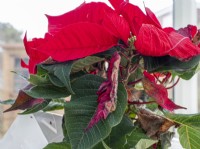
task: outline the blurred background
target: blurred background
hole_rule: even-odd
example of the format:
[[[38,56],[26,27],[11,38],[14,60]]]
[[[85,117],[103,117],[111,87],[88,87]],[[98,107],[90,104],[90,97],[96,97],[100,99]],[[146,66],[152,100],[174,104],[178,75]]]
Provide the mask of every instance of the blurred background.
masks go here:
[[[47,31],[47,20],[44,14],[53,15],[59,15],[71,10],[75,8],[85,1],[77,0],[72,1],[62,0],[14,0],[0,0],[0,100],[12,99],[16,99],[17,94],[19,90],[24,87],[27,83],[26,81],[11,71],[17,72],[22,75],[28,77],[28,70],[21,68],[20,63],[21,58],[22,59],[28,62],[28,58],[26,54],[22,40],[26,31],[29,39],[36,37],[42,37]],[[139,5],[142,10],[144,10],[144,4],[152,10],[156,15],[161,23],[163,27],[174,27],[177,29],[181,27],[185,27],[187,24],[191,24],[196,25],[200,28],[200,0],[138,0],[130,0],[130,2],[134,4]],[[180,113],[195,113],[200,112],[200,74],[196,74],[191,81],[180,81],[179,83],[173,91],[171,95],[177,104],[181,105],[189,109],[186,111],[177,111]],[[0,104],[0,140],[12,123],[17,115],[21,111],[8,112],[7,114],[2,112],[10,106],[4,106]],[[101,1],[108,3],[106,0],[98,0]],[[87,3],[90,0],[86,0]]]

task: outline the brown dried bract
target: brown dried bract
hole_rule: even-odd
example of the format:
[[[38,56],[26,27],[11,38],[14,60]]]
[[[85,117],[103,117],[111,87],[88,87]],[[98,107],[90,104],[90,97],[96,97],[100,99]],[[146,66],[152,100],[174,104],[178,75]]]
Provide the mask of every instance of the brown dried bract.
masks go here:
[[[167,119],[158,115],[157,115],[150,111],[146,109],[142,109],[137,113],[138,119],[139,120],[137,120],[141,126],[145,131],[148,136],[154,138],[154,137],[158,137],[160,133],[166,132],[169,128],[175,125],[175,123],[174,122]]]

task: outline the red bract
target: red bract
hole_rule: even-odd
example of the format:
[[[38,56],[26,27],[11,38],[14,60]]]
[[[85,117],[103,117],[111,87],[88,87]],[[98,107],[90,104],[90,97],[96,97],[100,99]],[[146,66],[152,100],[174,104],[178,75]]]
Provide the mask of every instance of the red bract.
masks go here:
[[[162,56],[169,55],[176,58],[180,60],[187,60],[195,56],[200,54],[200,48],[192,43],[190,39],[178,33],[174,30],[169,31],[168,29],[163,29],[160,24],[158,20],[154,14],[150,9],[146,8],[146,16],[140,9],[140,8],[134,5],[124,1],[120,0],[117,1],[113,0],[109,0],[113,6],[128,22],[130,26],[132,33],[136,36],[136,40],[134,44],[136,48],[137,51],[141,54],[147,56]],[[195,31],[194,27],[192,27],[191,32],[192,36],[193,35]]]
[[[193,38],[194,38],[198,31],[196,26],[190,25],[186,26],[188,27],[181,28],[177,30],[178,33],[186,37],[189,37],[191,41]]]
[[[22,60],[21,62],[21,66],[25,68],[28,68],[30,73],[35,73],[36,71],[36,66],[37,64],[42,62],[46,60],[49,56],[45,54],[40,52],[37,48],[37,47],[46,42],[44,39],[33,39],[33,40],[28,42],[27,39],[26,35],[25,34],[24,41],[24,45],[28,56],[30,57],[28,65]]]
[[[178,105],[177,105],[168,98],[168,93],[166,88],[160,84],[156,84],[155,79],[154,77],[147,72],[145,70],[144,74],[144,78],[142,80],[143,86],[145,91],[148,95],[156,100],[157,104],[161,106],[162,107],[167,110],[172,111],[176,109],[187,109],[183,107],[182,107]]]
[[[22,66],[29,68],[29,73],[35,73],[35,69],[36,65],[42,62],[46,59],[50,57],[55,61],[62,62],[76,59],[85,57],[94,54],[105,51],[114,46],[117,45],[119,39],[122,39],[126,45],[130,32],[128,24],[124,18],[117,15],[118,14],[104,3],[95,3],[93,2],[88,4],[84,3],[80,6],[72,11],[59,16],[47,16],[49,24],[48,25],[48,32],[44,38],[45,39],[35,39],[31,41],[27,41],[26,36],[24,42],[27,53],[30,56],[29,65],[25,65],[22,61]]]
[[[94,126],[98,121],[102,119],[106,119],[109,114],[114,111],[115,111],[116,107],[117,90],[118,86],[118,76],[119,66],[121,59],[120,55],[116,52],[115,52],[112,57],[109,63],[109,66],[107,76],[107,81],[103,82],[99,88],[97,93],[98,95],[98,106],[96,111],[94,115],[87,128],[88,129]]]

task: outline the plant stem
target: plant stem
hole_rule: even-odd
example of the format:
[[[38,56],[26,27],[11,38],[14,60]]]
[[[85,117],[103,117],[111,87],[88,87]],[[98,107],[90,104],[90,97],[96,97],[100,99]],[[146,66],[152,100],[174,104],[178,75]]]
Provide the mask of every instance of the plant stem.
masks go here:
[[[179,83],[180,78],[180,76],[175,83],[171,86],[166,88],[166,89],[170,89],[177,85],[178,81]]]
[[[155,101],[143,102],[135,101],[131,101],[133,102],[128,101],[129,104],[148,104],[155,103]]]
[[[142,78],[135,81],[127,83],[129,84],[127,85],[134,85],[142,80]]]

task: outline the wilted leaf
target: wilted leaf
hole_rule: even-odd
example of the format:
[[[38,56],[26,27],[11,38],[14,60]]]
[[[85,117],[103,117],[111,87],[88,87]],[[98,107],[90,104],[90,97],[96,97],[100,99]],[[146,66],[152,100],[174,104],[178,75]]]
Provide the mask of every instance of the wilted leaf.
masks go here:
[[[157,84],[155,81],[155,80],[154,76],[153,76],[147,72],[145,70],[144,74],[144,78],[142,80],[143,85],[144,89],[148,96],[149,96],[156,100],[156,103],[160,105],[161,107],[170,111],[172,111],[176,109],[187,109],[176,104],[168,98],[168,93],[166,88],[161,84]]]
[[[180,125],[178,129],[179,137],[180,142],[183,147],[183,148],[190,149],[199,149],[200,147],[200,114],[187,115],[181,114],[166,114],[167,117],[176,123]]]
[[[96,91],[97,93],[99,87],[104,80],[103,78],[96,76],[92,75],[88,75],[77,79],[72,83],[72,87],[75,93],[72,97],[70,102],[65,104],[65,119],[68,119],[65,123],[72,148],[77,148],[75,149],[84,148],[90,148],[108,136],[111,131],[111,128],[119,124],[123,116],[127,102],[126,99],[126,92],[123,86],[120,84],[118,88],[117,105],[116,110],[110,114],[109,115],[105,120],[103,119],[101,120],[91,128],[87,130],[85,129],[87,128],[89,123],[95,112],[98,104],[97,101],[98,95],[97,97]]]
[[[27,94],[22,90],[20,90],[16,99],[13,105],[8,109],[3,112],[7,112],[9,111],[21,109],[22,110],[33,107],[34,106],[38,104],[40,104],[44,102],[45,101],[42,97],[34,98],[31,96],[30,96]],[[29,85],[24,88],[24,90],[27,90],[31,88],[33,86],[29,84]]]
[[[108,115],[114,111],[115,111],[117,102],[116,100],[117,96],[118,80],[118,74],[121,57],[117,52],[115,52],[112,57],[109,63],[108,71],[107,76],[107,80],[102,83],[99,88],[97,93],[98,97],[98,105],[96,111],[87,128],[88,129],[89,129],[99,121],[102,119],[106,119]]]
[[[147,135],[147,136],[152,137],[158,136],[161,133],[163,133],[167,131],[170,127],[175,125],[175,123],[174,122],[169,120],[165,118],[155,114],[149,111],[149,110],[142,109],[137,113],[138,119],[138,121],[141,126],[145,131]]]
[[[29,114],[37,112],[44,109],[49,103],[51,100],[47,99],[45,99],[42,103],[34,105],[34,106],[30,108],[26,108],[26,110],[19,114],[23,114],[21,115],[25,114]]]

